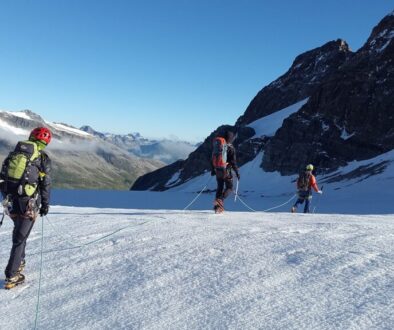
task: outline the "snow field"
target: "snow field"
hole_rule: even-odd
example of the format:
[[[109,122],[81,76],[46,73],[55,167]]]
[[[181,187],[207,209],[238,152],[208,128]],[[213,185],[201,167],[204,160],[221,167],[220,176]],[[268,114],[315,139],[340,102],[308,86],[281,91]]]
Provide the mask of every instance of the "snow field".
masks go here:
[[[394,305],[394,216],[308,215],[301,214],[229,212],[219,216],[207,211],[164,211],[53,207],[44,225],[44,248],[43,279],[37,329],[390,329],[394,327],[393,309]],[[11,291],[1,290],[0,329],[33,329],[38,286],[41,239],[41,221],[34,228],[27,245],[26,284]],[[5,268],[11,244],[12,223],[7,219],[0,232],[0,253],[1,267]],[[113,235],[79,248],[73,246],[87,243],[113,233]]]

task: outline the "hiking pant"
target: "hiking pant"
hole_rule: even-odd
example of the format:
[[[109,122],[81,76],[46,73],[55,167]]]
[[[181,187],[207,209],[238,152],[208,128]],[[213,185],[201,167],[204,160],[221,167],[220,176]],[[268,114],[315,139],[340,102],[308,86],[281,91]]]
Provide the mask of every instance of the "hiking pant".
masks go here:
[[[22,216],[14,215],[13,218],[14,224],[14,228],[12,238],[12,247],[9,260],[7,266],[5,270],[5,275],[9,278],[15,276],[21,263],[25,258],[25,252],[26,242],[34,224],[34,221]]]
[[[231,193],[233,189],[233,179],[231,174],[231,170],[220,171],[216,170],[217,187],[216,194],[216,198],[224,200]]]
[[[305,201],[304,212],[305,213],[310,213],[310,198],[298,198],[295,204],[294,205],[295,208],[297,208],[299,204],[303,204]]]

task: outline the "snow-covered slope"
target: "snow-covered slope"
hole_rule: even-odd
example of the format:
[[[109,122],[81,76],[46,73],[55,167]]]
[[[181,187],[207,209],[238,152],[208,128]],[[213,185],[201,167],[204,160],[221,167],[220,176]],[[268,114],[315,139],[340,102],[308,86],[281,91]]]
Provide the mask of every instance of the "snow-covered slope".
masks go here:
[[[263,117],[249,124],[248,126],[254,129],[255,134],[252,138],[260,137],[265,136],[273,136],[278,129],[282,126],[284,120],[294,113],[298,111],[308,100],[308,98],[305,99],[285,108],[274,113]]]
[[[323,196],[315,196],[313,204],[318,204],[319,212],[339,213],[394,213],[394,191],[393,187],[394,181],[394,150],[372,159],[351,163],[328,175],[317,176],[318,185],[324,188]],[[281,176],[279,172],[265,172],[259,166],[264,155],[260,153],[255,159],[240,168],[241,179],[239,183],[239,194],[249,207],[255,210],[262,210],[282,204],[295,195],[296,191],[295,181],[298,175],[286,176]],[[191,180],[182,185],[170,189],[169,192],[190,194],[190,198],[206,186],[206,191],[214,191],[216,187],[216,180],[207,173]],[[233,210],[246,210],[245,206],[240,203],[236,204],[229,198],[226,203]],[[199,202],[196,206],[203,209],[208,207],[199,203],[207,203],[214,198],[212,193],[203,201]],[[289,212],[291,202],[289,202],[276,210]]]
[[[44,246],[41,294],[38,308],[37,329],[297,329],[392,329],[394,325],[394,216],[300,215],[264,213],[228,213],[218,217],[209,212],[160,211],[55,207],[44,222]],[[33,329],[36,313],[40,266],[41,236],[41,219],[33,229],[27,248],[26,284],[11,291],[0,290],[0,329]],[[11,242],[11,221],[7,220],[0,232],[0,268],[5,269]]]

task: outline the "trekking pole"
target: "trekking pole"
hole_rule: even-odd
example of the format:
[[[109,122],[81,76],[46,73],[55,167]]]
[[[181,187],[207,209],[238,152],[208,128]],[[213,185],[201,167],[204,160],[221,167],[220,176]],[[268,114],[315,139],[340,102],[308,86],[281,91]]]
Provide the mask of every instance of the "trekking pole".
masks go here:
[[[5,217],[5,213],[3,210],[3,214],[0,222],[0,229],[2,225]]]
[[[238,194],[239,182],[239,181],[237,178],[236,188],[234,200],[234,202],[236,202]]]
[[[319,204],[321,197],[321,196],[320,194],[317,202],[315,207],[314,205],[313,212],[314,214],[317,207]],[[321,189],[321,191],[323,191],[323,187],[325,186],[322,186]]]
[[[6,214],[8,214],[8,213],[7,211],[6,213],[6,208],[8,212],[8,207],[10,206],[10,200],[8,194],[7,197],[2,201],[3,211],[2,217],[0,223],[0,228],[2,225]]]

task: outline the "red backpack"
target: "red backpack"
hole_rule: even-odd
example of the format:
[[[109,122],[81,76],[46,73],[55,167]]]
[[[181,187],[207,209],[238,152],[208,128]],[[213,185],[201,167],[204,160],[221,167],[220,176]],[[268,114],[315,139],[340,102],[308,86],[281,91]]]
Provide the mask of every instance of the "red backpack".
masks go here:
[[[228,163],[227,162],[227,151],[228,147],[225,139],[221,137],[216,137],[213,142],[212,163],[215,168],[226,168]]]

